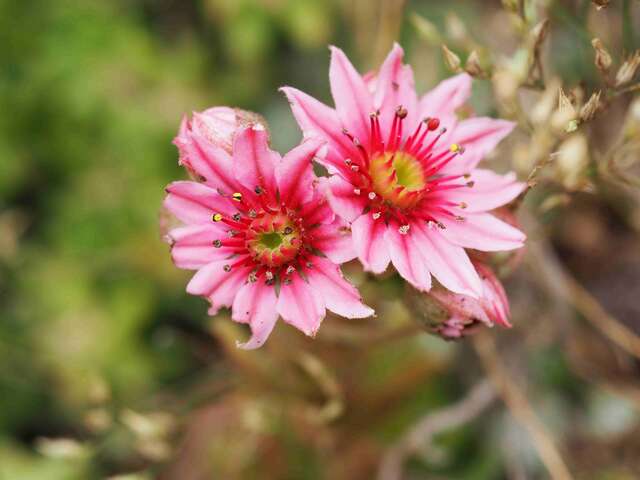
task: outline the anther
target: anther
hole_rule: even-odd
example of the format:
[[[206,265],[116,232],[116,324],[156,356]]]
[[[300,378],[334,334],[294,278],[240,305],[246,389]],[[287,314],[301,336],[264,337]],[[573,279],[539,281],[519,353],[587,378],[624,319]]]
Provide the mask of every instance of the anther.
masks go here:
[[[295,270],[295,268],[291,265],[289,265],[286,270],[286,274],[288,275],[292,274]]]
[[[221,240],[217,239],[213,241],[213,245],[215,248],[219,248],[223,245],[222,244]]]
[[[376,197],[377,196],[375,192],[374,193],[373,191],[368,194],[368,198],[371,200],[374,200]]]
[[[214,213],[212,216],[212,220],[215,222],[220,222],[223,218],[223,216],[219,213]]]
[[[410,228],[410,226],[411,225],[408,224],[400,226],[398,230],[401,235],[406,235],[408,232]]]
[[[285,235],[289,235],[293,232],[293,228],[289,226],[287,226],[286,228],[285,226],[284,233]]]
[[[234,237],[238,235],[240,233],[236,230],[232,229],[228,231],[229,238],[230,237]]]
[[[257,195],[261,195],[263,192],[263,190],[260,186],[256,186],[254,190],[254,191]]]
[[[269,271],[266,271],[265,274],[266,279],[269,281],[273,280],[274,279],[274,275],[273,272]]]
[[[239,213],[235,213],[232,217],[233,220],[236,221],[240,221],[241,219],[241,215]]]
[[[285,286],[286,285],[290,285],[292,282],[293,281],[289,278],[285,278],[283,282]]]
[[[375,212],[372,214],[372,218],[375,220],[379,219],[381,215],[381,212]]]
[[[307,261],[306,264],[305,264],[307,268],[311,268],[313,267],[313,263],[309,261]]]
[[[248,281],[251,283],[255,283],[257,280],[257,276],[255,272],[251,272],[248,277]]]
[[[466,183],[467,187],[473,187],[475,185],[475,181],[470,181]]]
[[[466,204],[468,203],[462,202],[459,204],[459,208],[464,209],[466,209],[468,205]]]
[[[440,135],[442,135],[447,132],[447,128],[446,127],[442,127],[440,130]]]
[[[436,130],[439,126],[441,121],[437,118],[427,118],[429,119],[425,119],[425,121],[427,125],[428,130],[432,131]]]
[[[238,192],[234,192],[232,195],[232,199],[239,202],[242,201],[242,193]]]
[[[352,160],[349,158],[345,159],[344,161],[347,166],[351,166],[352,164]]]
[[[248,216],[253,219],[255,219],[257,217],[257,213],[254,209],[250,209],[248,213]]]
[[[450,150],[452,153],[456,153],[459,152],[461,148],[459,144],[455,143],[454,143],[450,145]]]
[[[230,272],[231,270],[231,266],[228,264],[226,264],[223,266],[223,270],[226,272]]]
[[[353,192],[354,192],[355,195],[359,195],[361,194],[361,190],[358,188],[354,188]]]
[[[455,216],[455,220],[459,222],[461,222],[465,221],[465,218],[461,216]]]
[[[355,165],[351,165],[351,170],[354,172],[358,172],[359,170],[359,166]]]
[[[406,117],[408,113],[407,109],[401,105],[399,106],[398,106],[396,110],[396,114],[400,119],[404,119]]]

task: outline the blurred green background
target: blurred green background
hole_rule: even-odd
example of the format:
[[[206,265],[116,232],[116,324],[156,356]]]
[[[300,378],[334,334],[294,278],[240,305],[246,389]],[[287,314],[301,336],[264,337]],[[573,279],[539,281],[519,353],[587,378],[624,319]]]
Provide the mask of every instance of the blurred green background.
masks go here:
[[[319,478],[372,478],[368,472],[329,476],[323,466],[323,443],[302,443],[300,431],[286,440],[288,473],[215,474],[180,474],[181,434],[192,410],[234,395],[234,386],[252,381],[252,374],[233,369],[233,354],[220,338],[244,334],[239,330],[220,334],[205,315],[206,303],[183,292],[190,273],[175,269],[161,235],[163,219],[160,209],[166,183],[186,176],[177,164],[177,152],[171,142],[183,114],[215,105],[232,105],[264,114],[271,127],[273,146],[283,152],[301,136],[278,86],[292,84],[328,102],[328,43],[342,46],[363,70],[374,66],[397,36],[409,53],[421,92],[447,74],[439,52],[408,19],[416,12],[455,33],[448,12],[453,11],[478,34],[492,37],[478,17],[504,8],[499,1],[414,2],[390,2],[293,0],[0,0],[0,346],[0,480],[94,479],[137,472],[135,478]],[[392,438],[427,409],[452,402],[468,383],[455,364],[458,359],[475,362],[470,353],[436,339],[424,338],[383,351],[370,368],[370,388],[381,389],[403,365],[424,362],[438,375],[416,374],[411,395],[375,428],[377,438]],[[593,6],[586,2],[551,2],[557,24],[554,61],[565,80],[588,85],[596,79],[590,42],[583,23]],[[453,460],[420,467],[443,478],[510,478],[496,446],[489,448],[490,430],[464,427],[442,441],[453,453]],[[559,343],[549,342],[531,360],[533,381],[551,389],[562,386],[549,400],[583,406],[598,401],[615,412],[614,427],[638,417],[623,401],[604,396],[593,399],[583,383],[570,374]],[[382,288],[388,298],[398,298],[401,289],[393,278],[376,287],[353,270],[369,300]],[[473,104],[479,112],[495,114],[488,83],[475,86]],[[538,479],[545,474],[526,445],[522,448]],[[341,428],[367,431],[366,421],[348,419]],[[403,316],[386,306],[391,325]],[[561,420],[565,408],[551,409],[553,422]],[[608,426],[612,416],[600,412]],[[208,438],[227,434],[212,430]],[[364,465],[375,463],[366,453]],[[544,302],[524,296],[523,302]],[[269,385],[260,386],[269,398]]]

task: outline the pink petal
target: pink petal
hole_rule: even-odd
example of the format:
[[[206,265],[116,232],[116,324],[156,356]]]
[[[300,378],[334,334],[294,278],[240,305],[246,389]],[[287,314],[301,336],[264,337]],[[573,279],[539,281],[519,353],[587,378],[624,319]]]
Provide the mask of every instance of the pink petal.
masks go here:
[[[250,339],[244,343],[237,343],[238,347],[244,349],[254,349],[263,345],[273,329],[278,318],[278,313],[276,308],[277,300],[274,287],[270,285],[266,285],[264,281],[245,283],[238,292],[234,300],[232,310],[232,319],[238,322],[250,324],[252,335]]]
[[[438,227],[429,227],[421,222],[415,222],[410,229],[422,249],[424,260],[428,266],[429,270],[444,287],[456,293],[461,293],[476,298],[480,297],[482,292],[482,283],[467,254],[463,248],[452,244],[445,238]]]
[[[333,175],[327,179],[321,179],[321,189],[326,195],[327,200],[330,206],[335,213],[347,221],[353,221],[361,215],[367,203],[367,201],[364,195],[356,195],[354,186],[337,175]]]
[[[342,132],[341,123],[335,110],[327,106],[310,96],[292,87],[283,87],[279,90],[284,92],[290,104],[295,118],[303,132],[305,138],[320,138],[329,142],[329,148],[325,157],[317,160],[322,164],[333,170],[347,171],[343,160],[357,154],[349,140]]]
[[[179,134],[174,140],[174,143],[178,148],[180,152],[180,163],[193,171],[198,175],[202,176],[205,183],[214,188],[218,188],[228,191],[233,190],[236,183],[232,173],[232,160],[229,154],[220,147],[212,143],[200,133],[187,131],[187,120],[183,119]]]
[[[431,117],[436,117],[441,119],[442,123],[448,123],[451,118],[455,117],[455,111],[467,101],[471,93],[472,78],[468,74],[464,73],[445,80],[440,83],[433,89],[421,98],[419,104],[420,118]]]
[[[474,169],[487,153],[491,152],[497,146],[499,142],[511,132],[515,126],[515,123],[509,121],[484,117],[476,117],[460,121],[453,131],[451,137],[454,142],[463,146],[466,150],[457,161],[450,164],[452,168],[446,168],[447,172],[452,172],[467,173]]]
[[[206,185],[195,182],[187,181],[178,181],[170,184],[166,189],[168,194],[165,198],[164,202],[164,206],[182,222],[190,224],[200,224],[211,223],[213,213],[220,213],[224,215],[233,215],[236,211],[228,200],[219,195],[217,191]]]
[[[382,112],[380,119],[382,132],[388,132],[394,117],[394,113],[398,106],[406,107],[408,114],[404,123],[407,127],[415,124],[417,99],[413,74],[411,67],[402,63],[404,51],[396,42],[383,63],[377,76],[374,98],[374,106]]]
[[[323,144],[323,140],[311,139],[304,142],[285,155],[282,161],[276,168],[275,173],[279,191],[281,203],[293,208],[297,207],[300,203],[308,202],[313,197],[313,183],[315,178],[312,167],[312,161],[318,150]]]
[[[352,237],[355,249],[362,264],[365,270],[378,274],[385,271],[390,261],[389,253],[385,239],[386,226],[382,218],[374,220],[370,212],[361,216],[352,223]]]
[[[374,314],[374,310],[363,304],[361,298],[357,289],[344,278],[338,266],[334,264],[330,261],[316,256],[312,261],[313,266],[306,271],[310,286],[323,297],[327,309],[337,314],[347,318],[364,318]]]
[[[233,138],[238,128],[237,116],[235,110],[229,107],[220,106],[222,107],[213,107],[201,112],[194,112],[192,122],[191,122],[193,131],[198,133],[215,145],[230,153],[232,150]]]
[[[209,312],[212,315],[216,313],[220,307],[230,307],[240,287],[245,283],[250,272],[250,267],[235,267],[230,272],[224,271],[224,265],[230,262],[227,260],[221,260],[209,264],[200,269],[192,278],[187,286],[186,290],[189,294],[207,297],[210,301],[212,306]],[[242,258],[234,257],[233,262]]]
[[[516,198],[526,188],[526,184],[516,180],[515,174],[499,175],[490,170],[478,169],[472,170],[469,178],[460,181],[465,183],[470,181],[474,182],[472,187],[458,189],[446,194],[447,199],[459,203],[463,201],[466,205],[465,211],[470,213],[489,211],[507,204]],[[443,198],[443,194],[437,194],[435,198]]]
[[[459,221],[447,216],[436,214],[432,215],[447,227],[442,231],[442,235],[446,237],[450,242],[465,248],[470,248],[483,251],[501,251],[517,249],[522,247],[526,238],[523,232],[487,213],[478,213],[474,214],[463,215],[464,220]]]
[[[309,336],[315,336],[325,315],[325,308],[324,301],[320,293],[311,288],[300,276],[297,272],[287,277],[292,281],[288,284],[282,283],[277,306],[278,313],[282,316],[283,320],[297,328]]]
[[[428,268],[424,262],[423,256],[420,250],[420,246],[416,242],[416,237],[410,230],[405,234],[401,234],[399,230],[401,226],[398,222],[392,219],[386,232],[386,240],[390,254],[391,261],[400,275],[417,289],[421,291],[427,291],[431,289],[431,277]]]
[[[198,269],[211,262],[224,259],[230,255],[229,249],[224,247],[216,248],[213,245],[214,240],[222,238],[225,232],[215,224],[197,224],[176,228],[170,231],[168,236],[172,244],[171,251],[171,255],[174,262],[177,267],[187,269]]]
[[[369,143],[369,115],[373,112],[372,98],[361,75],[355,69],[341,49],[331,46],[331,60],[329,72],[331,91],[336,107],[337,114],[344,126],[364,145]]]
[[[252,192],[258,185],[267,191],[267,195],[275,195],[276,188],[275,173],[275,167],[281,161],[279,154],[269,149],[267,132],[262,125],[258,124],[242,129],[236,134],[233,149],[233,169],[235,177],[239,183]]]
[[[337,264],[342,264],[355,258],[356,254],[351,237],[350,231],[346,224],[343,220],[336,218],[333,223],[320,225],[315,228],[311,231],[313,238],[313,246],[324,254],[333,262]]]

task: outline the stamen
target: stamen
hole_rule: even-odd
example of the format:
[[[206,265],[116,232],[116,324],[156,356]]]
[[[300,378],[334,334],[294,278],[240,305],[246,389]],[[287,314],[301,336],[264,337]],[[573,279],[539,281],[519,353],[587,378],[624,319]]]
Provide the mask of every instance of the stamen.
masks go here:
[[[228,264],[226,264],[223,266],[223,270],[226,272],[230,272],[231,270],[231,266]]]
[[[361,191],[359,188],[354,188],[353,192],[354,192],[355,195],[360,195]]]
[[[234,192],[232,195],[232,199],[239,202],[242,201],[242,193],[238,192]]]
[[[223,218],[223,216],[219,213],[214,213],[212,216],[212,221],[215,222],[220,222]]]
[[[295,267],[294,267],[291,265],[289,265],[286,270],[286,274],[289,275],[291,275],[294,271],[295,273]]]
[[[375,220],[379,219],[381,215],[381,212],[376,212],[372,214],[372,218]]]
[[[373,191],[368,194],[368,198],[371,200],[374,200],[376,197],[377,196],[375,192],[374,193]]]
[[[400,226],[398,230],[401,235],[406,235],[408,232],[410,228],[410,224],[407,224]]]

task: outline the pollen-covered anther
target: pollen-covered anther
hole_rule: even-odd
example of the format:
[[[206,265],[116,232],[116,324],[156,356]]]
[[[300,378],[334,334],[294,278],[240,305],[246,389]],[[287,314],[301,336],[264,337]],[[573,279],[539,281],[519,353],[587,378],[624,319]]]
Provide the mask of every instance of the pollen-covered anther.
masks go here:
[[[459,205],[459,208],[464,209],[466,209],[468,207],[467,203],[463,202],[462,201]]]
[[[223,218],[222,214],[218,213],[214,213],[212,216],[212,221],[215,222],[220,222]]]
[[[266,271],[265,274],[265,278],[269,281],[273,280],[274,279],[274,275],[273,272],[269,271]]]
[[[239,202],[242,201],[242,193],[238,192],[234,192],[232,195],[232,199]]]
[[[286,274],[289,275],[290,275],[295,272],[295,267],[294,267],[291,265],[289,265],[286,270]]]
[[[379,219],[381,215],[381,212],[375,212],[372,214],[372,218],[375,220]]]
[[[460,144],[454,143],[450,145],[450,150],[452,153],[456,153],[460,152],[461,148]]]
[[[248,281],[251,283],[255,283],[257,280],[257,276],[255,272],[251,272],[248,277]]]
[[[404,224],[406,225],[403,225],[398,228],[398,232],[402,235],[406,235],[408,232],[410,228],[410,225],[408,224]]]
[[[355,165],[351,165],[351,170],[354,172],[358,172],[359,170],[359,166]]]

